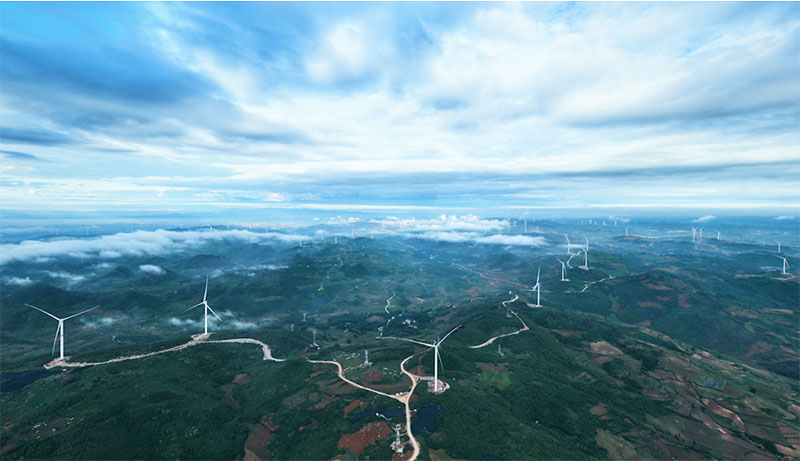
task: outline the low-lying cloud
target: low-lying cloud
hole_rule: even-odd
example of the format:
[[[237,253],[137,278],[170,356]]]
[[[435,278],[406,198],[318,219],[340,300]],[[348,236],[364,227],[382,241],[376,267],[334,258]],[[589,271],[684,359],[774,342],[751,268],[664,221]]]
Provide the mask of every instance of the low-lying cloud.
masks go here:
[[[25,261],[42,261],[54,257],[96,258],[111,259],[123,256],[137,256],[162,254],[176,251],[214,241],[229,240],[239,240],[251,243],[274,241],[293,243],[309,239],[302,235],[268,232],[253,232],[246,230],[200,231],[179,231],[157,230],[155,231],[139,231],[128,233],[120,233],[85,239],[62,239],[41,241],[35,240],[24,241],[17,244],[0,244],[0,265],[16,260]]]
[[[507,222],[500,220],[491,220],[483,219],[473,215],[458,216],[452,215],[442,215],[436,219],[402,219],[390,217],[383,220],[374,221],[385,229],[409,232],[440,231],[459,231],[482,232],[494,232],[507,227]]]
[[[4,277],[3,280],[6,284],[14,285],[25,286],[29,285],[33,283],[31,279],[28,277],[23,278],[17,277]]]
[[[428,240],[458,243],[472,242],[477,244],[523,246],[541,247],[546,245],[545,239],[540,236],[514,235],[504,235],[500,234],[486,235],[476,233],[462,232],[423,232],[416,234],[409,234],[408,237],[420,238]]]
[[[694,222],[699,223],[703,223],[711,221],[717,218],[715,217],[717,216],[710,215],[707,215],[700,217],[695,220],[694,221]]]
[[[209,315],[209,326],[218,329],[251,330],[273,326],[274,319],[270,318],[263,318],[256,321],[249,321],[240,319],[230,310],[217,312],[223,320],[221,323],[214,315]],[[166,322],[170,325],[186,329],[204,329],[204,320],[201,315],[198,319],[193,319],[172,317]]]
[[[147,265],[140,265],[139,268],[140,271],[153,274],[164,274],[165,270],[159,266],[146,264]]]

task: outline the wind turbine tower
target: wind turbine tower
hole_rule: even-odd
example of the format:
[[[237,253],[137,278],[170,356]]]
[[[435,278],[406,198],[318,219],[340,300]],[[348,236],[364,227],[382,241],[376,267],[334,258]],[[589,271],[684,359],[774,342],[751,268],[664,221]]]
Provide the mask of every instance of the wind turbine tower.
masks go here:
[[[69,319],[73,318],[93,310],[100,306],[95,306],[91,308],[64,318],[59,318],[44,310],[35,306],[28,304],[24,304],[49,316],[58,321],[58,325],[54,340],[52,353],[55,354],[55,348],[56,342],[60,339],[60,352],[59,361],[65,361],[64,348],[64,322]]]
[[[584,269],[589,270],[588,261],[589,241],[587,237],[586,240],[586,246],[584,250],[585,260],[583,268]]]
[[[535,283],[534,289],[536,290],[537,296],[536,306],[541,308],[540,299],[540,288],[541,290],[540,281],[540,265],[537,270],[537,274],[536,285]]]
[[[365,359],[363,365],[364,366],[366,367],[371,365],[371,362],[369,362],[368,354],[368,350],[365,350]]]
[[[692,241],[693,243],[696,242],[696,234],[697,228],[696,228],[693,226],[691,226],[692,232]]]
[[[206,281],[203,299],[201,302],[186,309],[184,313],[196,307],[200,306],[204,306],[204,335],[208,337],[208,314],[209,310],[221,323],[221,319],[211,308],[207,302],[208,280],[208,275]]]
[[[561,281],[568,281],[568,279],[566,277],[566,266],[564,262],[559,259],[556,260],[561,264]]]
[[[312,330],[312,346],[317,347],[318,347],[318,344],[316,342],[316,329]]]
[[[396,434],[396,438],[394,442],[390,446],[393,451],[398,454],[402,454],[404,449],[404,445],[401,441],[400,436],[401,424],[395,424],[394,429]]]
[[[775,256],[783,260],[782,274],[786,275],[786,271],[789,266],[788,267],[788,262],[786,258],[781,256]]]
[[[527,220],[524,220],[524,233],[527,234]]]
[[[629,226],[626,226],[625,231],[625,235],[626,237],[629,236]]]
[[[305,323],[307,320],[307,313],[305,312],[303,312],[303,322]]]
[[[571,252],[571,243],[569,239],[567,234],[565,234],[565,239],[567,246],[567,254],[570,254]]]
[[[778,251],[777,251],[780,255],[781,251],[781,243],[782,242],[778,241]]]
[[[441,360],[439,350],[439,348],[444,341],[456,330],[461,327],[461,324],[446,334],[443,338],[437,338],[437,341],[431,344],[411,339],[397,338],[398,339],[414,343],[434,349],[434,393],[439,393],[440,391],[438,376],[438,370]],[[445,389],[441,389],[442,392]]]

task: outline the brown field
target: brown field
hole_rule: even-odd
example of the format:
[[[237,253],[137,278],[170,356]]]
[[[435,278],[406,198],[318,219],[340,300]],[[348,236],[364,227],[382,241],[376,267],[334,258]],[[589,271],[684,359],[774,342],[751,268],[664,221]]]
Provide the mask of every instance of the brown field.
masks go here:
[[[361,409],[367,406],[367,403],[356,399],[345,407],[343,410],[343,418],[347,418],[350,413],[357,409]]]
[[[361,454],[366,447],[379,440],[388,440],[392,432],[388,425],[385,421],[376,421],[368,424],[354,434],[343,434],[338,443],[338,447],[342,449],[347,449],[357,456]]]
[[[622,351],[605,341],[590,343],[590,349],[593,354],[610,356],[614,356],[623,355]]]

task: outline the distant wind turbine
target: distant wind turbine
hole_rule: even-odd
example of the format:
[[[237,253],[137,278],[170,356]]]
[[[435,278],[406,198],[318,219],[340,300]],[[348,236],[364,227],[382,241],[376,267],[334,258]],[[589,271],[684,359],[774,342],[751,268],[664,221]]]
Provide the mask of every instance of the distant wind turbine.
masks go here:
[[[444,341],[456,330],[462,326],[460,325],[453,329],[449,332],[441,339],[437,338],[437,341],[431,344],[415,340],[403,338],[395,338],[401,340],[406,341],[434,349],[434,392],[439,392],[438,368],[441,361],[439,352],[439,348]]]
[[[775,256],[783,260],[783,263],[782,274],[786,274],[786,270],[788,269],[788,262],[786,258],[785,257],[779,256]]]
[[[564,261],[560,261],[562,260],[556,258],[557,260],[561,265],[561,281],[568,281],[568,279],[566,277],[566,266]]]
[[[782,242],[778,241],[778,252],[780,255],[781,251],[781,243]]]
[[[540,292],[541,288],[540,283],[540,265],[537,271],[537,276],[536,283],[534,287],[535,291],[536,289],[537,297],[536,306],[541,308],[540,299]]]
[[[64,350],[64,321],[78,316],[98,308],[99,305],[64,318],[59,318],[44,310],[30,304],[24,304],[27,306],[37,310],[53,318],[58,321],[58,325],[53,344],[53,354],[55,354],[55,348],[56,342],[60,339],[60,355],[59,360],[63,361],[65,359]]]
[[[587,237],[585,240],[586,241],[586,245],[584,250],[585,260],[583,268],[589,270],[588,261],[589,241]]]
[[[629,228],[630,227],[626,226],[625,231],[625,235],[626,237],[629,236]]]
[[[567,247],[567,254],[570,254],[571,252],[571,243],[569,239],[567,234],[565,234],[565,239]]]
[[[692,242],[695,242],[696,240],[696,236],[697,228],[696,228],[693,226],[691,226],[692,232]]]
[[[206,281],[203,299],[201,302],[186,309],[184,313],[196,307],[200,306],[204,306],[204,335],[208,337],[208,314],[209,310],[221,323],[222,320],[213,310],[207,303],[208,275]]]

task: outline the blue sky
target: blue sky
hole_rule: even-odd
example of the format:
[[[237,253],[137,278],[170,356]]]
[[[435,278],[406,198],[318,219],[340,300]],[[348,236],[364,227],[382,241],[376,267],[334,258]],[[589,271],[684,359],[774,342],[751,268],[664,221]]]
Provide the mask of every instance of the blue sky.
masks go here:
[[[229,210],[311,209],[404,209],[624,207],[797,208],[800,203],[800,3],[430,3],[98,3],[5,3],[0,4],[2,64],[0,71],[0,206],[4,213],[107,216],[116,213],[223,213]]]

